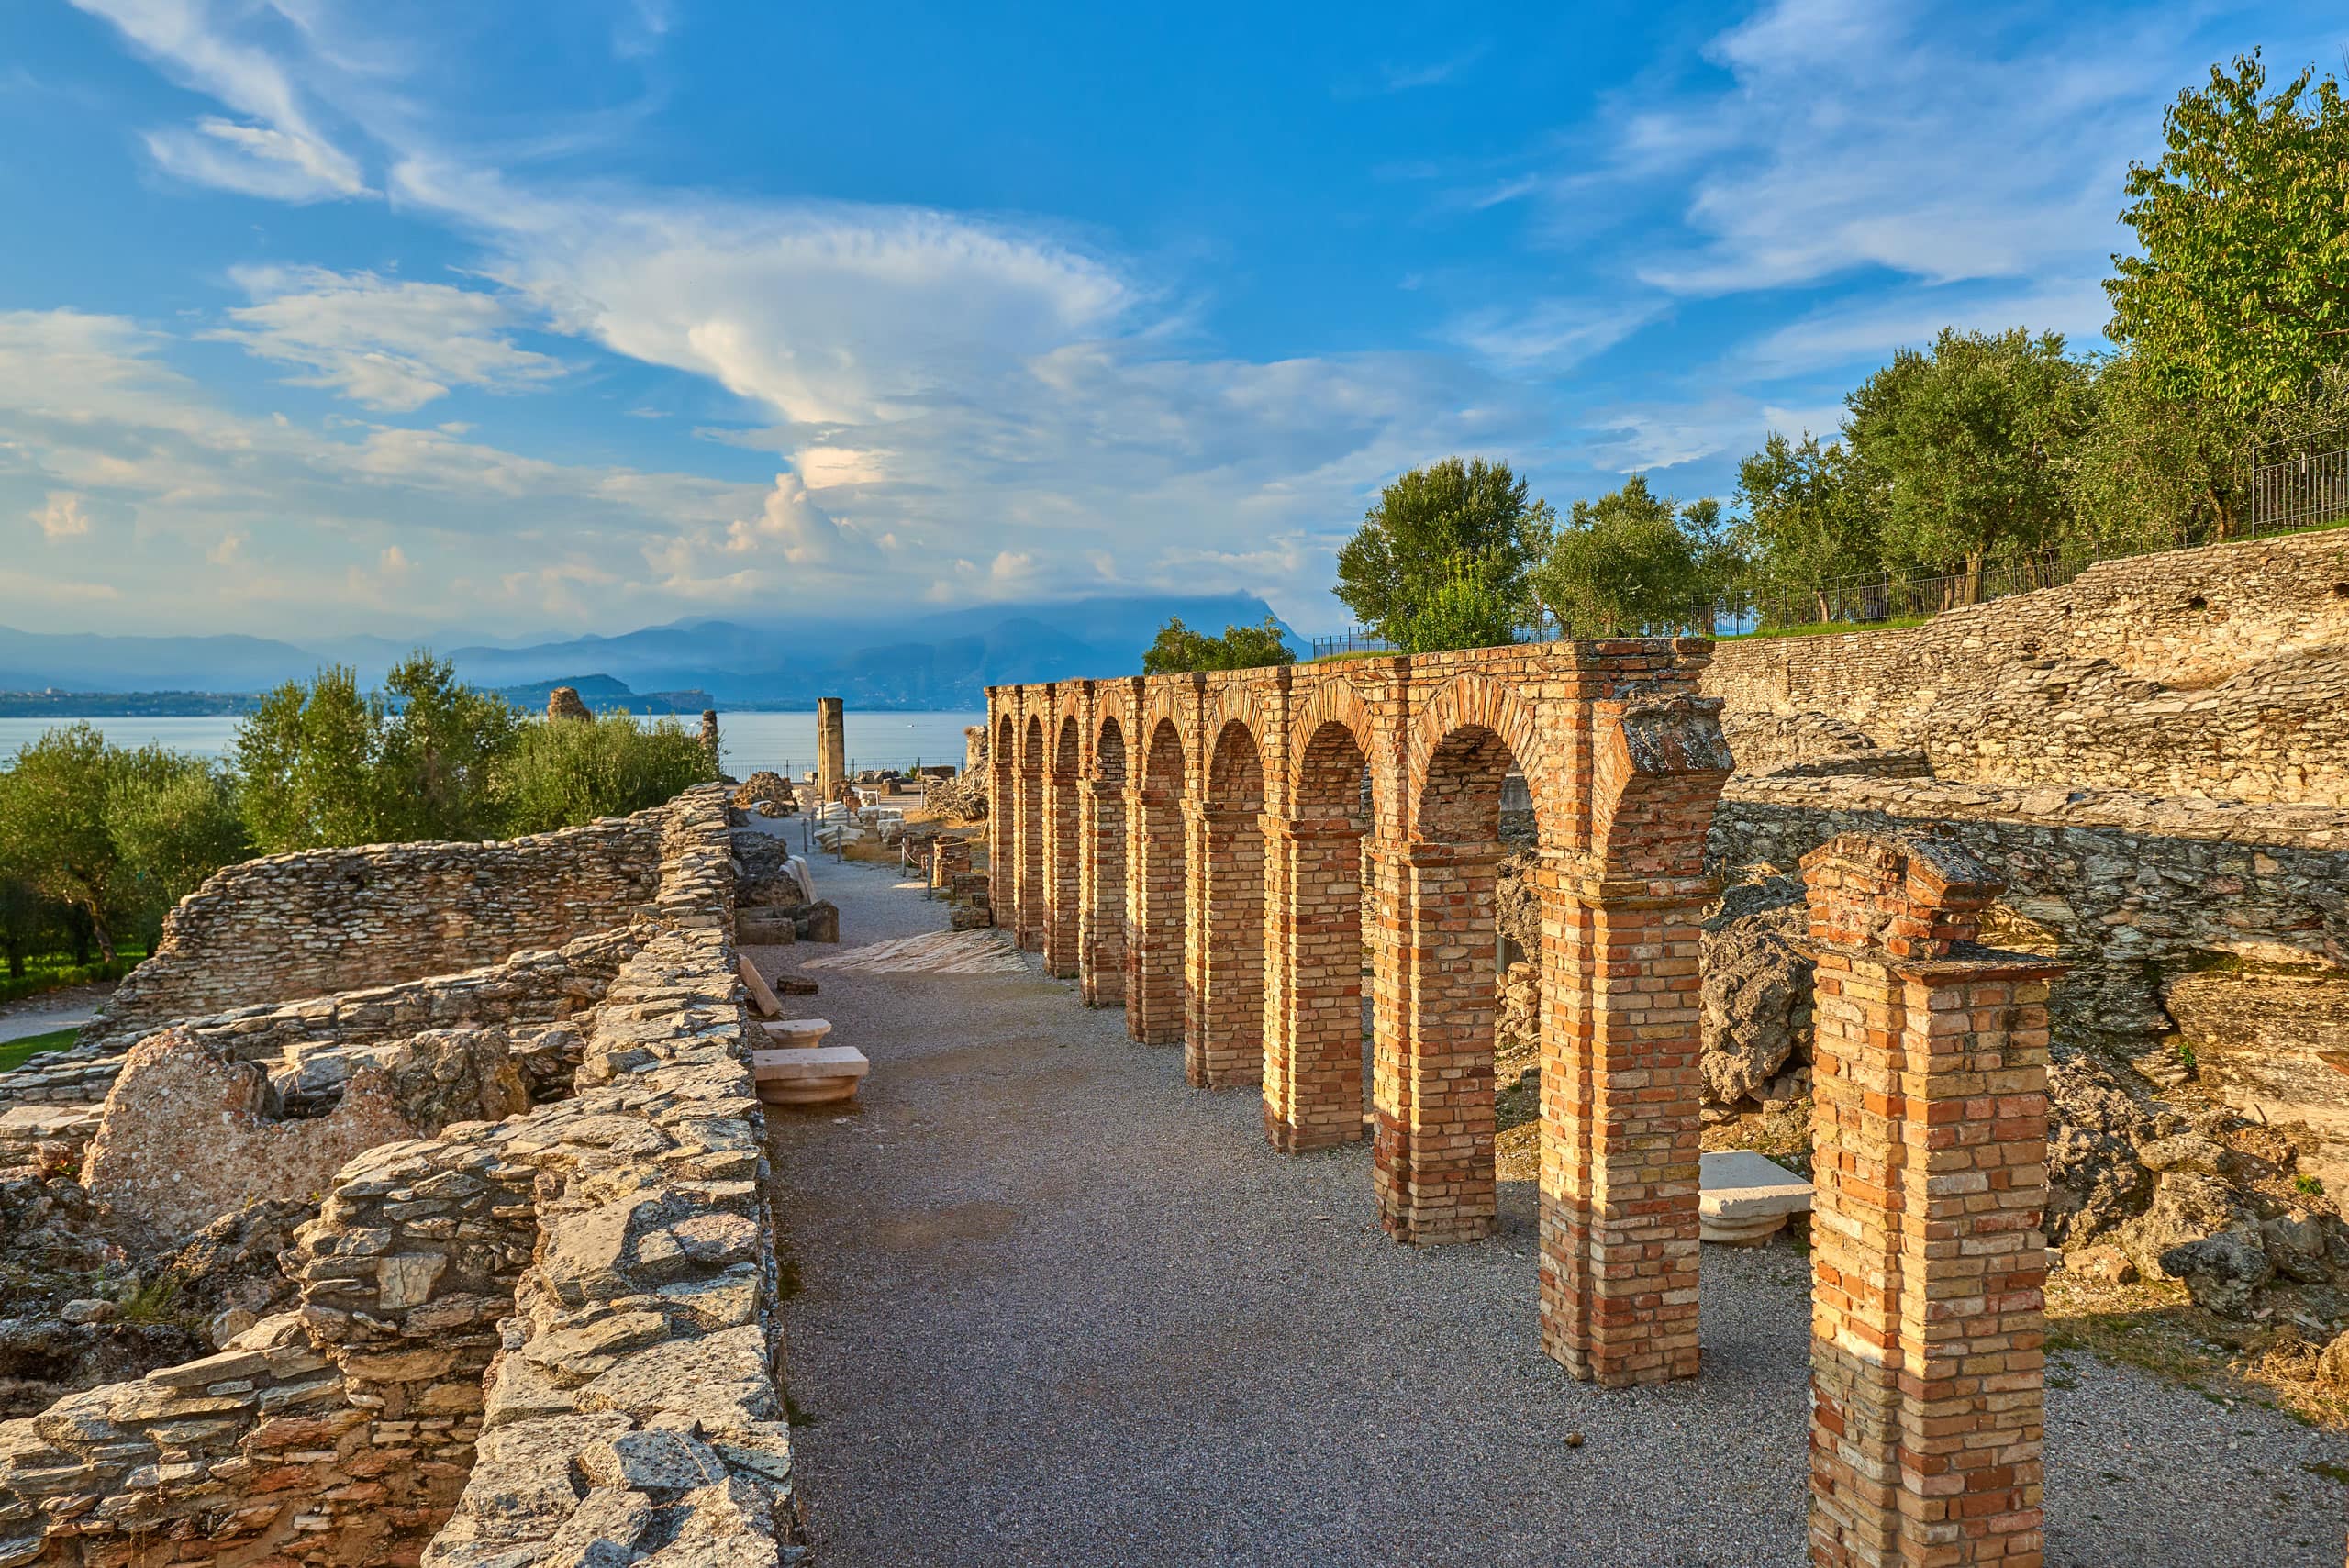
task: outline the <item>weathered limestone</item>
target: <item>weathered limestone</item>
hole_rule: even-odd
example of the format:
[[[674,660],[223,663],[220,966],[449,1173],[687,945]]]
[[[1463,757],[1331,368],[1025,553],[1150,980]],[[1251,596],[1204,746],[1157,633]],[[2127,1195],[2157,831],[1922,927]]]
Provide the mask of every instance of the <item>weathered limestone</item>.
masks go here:
[[[819,806],[840,803],[847,787],[843,698],[825,697],[818,699],[817,718],[818,738],[817,801]]]
[[[594,716],[574,686],[556,686],[550,691],[545,717],[551,722],[564,720],[593,720]]]
[[[1700,1231],[1704,1241],[1742,1245],[1763,1242],[1785,1228],[1792,1215],[1809,1212],[1814,1189],[1811,1184],[1756,1152],[1742,1151],[1707,1151],[1701,1158]]]
[[[1621,1384],[1693,1373],[1698,1235],[1698,984],[1695,917],[1711,893],[1701,851],[1712,799],[1731,767],[1713,706],[1694,695],[1709,644],[1628,639],[1253,671],[994,689],[990,695],[995,919],[1058,965],[1073,902],[1076,976],[1086,1001],[1121,1003],[1136,1040],[1186,1046],[1186,1076],[1204,1087],[1263,1084],[1266,1134],[1277,1148],[1304,1151],[1361,1136],[1363,955],[1371,955],[1375,1176],[1383,1222],[1400,1240],[1430,1243],[1475,1239],[1494,1223],[1494,902],[1504,778],[1520,769],[1550,885],[1552,1106],[1545,1119],[1544,1343],[1578,1375]],[[1063,816],[1071,777],[1078,783],[1075,830]]]
[[[117,1222],[168,1244],[217,1218],[264,1199],[301,1197],[323,1190],[346,1162],[372,1147],[411,1138],[416,1130],[402,1115],[383,1072],[367,1068],[351,1076],[337,1106],[325,1116],[284,1121],[264,1115],[268,1077],[253,1063],[232,1064],[184,1032],[170,1029],[135,1047],[107,1098],[99,1129],[83,1162],[82,1184],[110,1207]]]
[[[502,963],[518,952],[553,948],[576,938],[622,928],[659,884],[664,807],[629,817],[495,843],[406,843],[275,855],[223,869],[179,904],[167,917],[156,951],[108,998],[82,1040],[124,1048],[164,1023],[257,1005],[267,1006]]]
[[[2035,1564],[2041,1562],[2045,1239],[2040,1228],[2047,1191],[2046,981],[2061,967],[2043,958],[1982,948],[1975,941],[1981,916],[2000,888],[1994,874],[1951,838],[1896,838],[1842,836],[1804,858],[1817,966],[1811,1561],[1821,1565]]]

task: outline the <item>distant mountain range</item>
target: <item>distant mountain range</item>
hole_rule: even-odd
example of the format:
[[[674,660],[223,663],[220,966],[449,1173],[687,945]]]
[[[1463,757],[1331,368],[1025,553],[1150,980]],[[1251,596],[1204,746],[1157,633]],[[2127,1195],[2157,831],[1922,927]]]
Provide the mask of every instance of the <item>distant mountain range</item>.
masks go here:
[[[883,710],[968,709],[983,706],[987,685],[1139,673],[1142,653],[1170,616],[1212,634],[1231,624],[1259,624],[1271,611],[1258,596],[1234,594],[1208,596],[1152,595],[1004,606],[914,615],[896,620],[815,617],[763,624],[710,619],[526,646],[495,646],[445,638],[427,642],[473,684],[507,690],[522,706],[541,706],[551,685],[611,682],[590,704],[694,713],[699,707],[808,709],[818,696],[841,695],[852,706]],[[364,684],[373,684],[415,645],[373,636],[292,642],[239,635],[167,637],[28,633],[0,627],[0,693],[250,693],[311,675],[326,662],[352,664]]]

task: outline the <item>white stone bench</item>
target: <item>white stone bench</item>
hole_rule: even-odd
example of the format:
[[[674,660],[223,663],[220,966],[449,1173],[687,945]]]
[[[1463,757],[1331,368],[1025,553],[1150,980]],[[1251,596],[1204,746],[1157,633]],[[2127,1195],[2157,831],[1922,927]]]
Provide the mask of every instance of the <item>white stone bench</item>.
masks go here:
[[[1785,1227],[1790,1215],[1811,1210],[1813,1184],[1752,1150],[1703,1152],[1700,1163],[1700,1237],[1705,1241],[1748,1245],[1764,1241]]]
[[[752,1076],[760,1100],[768,1105],[818,1105],[852,1100],[871,1063],[860,1050],[848,1046],[789,1048],[751,1051]]]

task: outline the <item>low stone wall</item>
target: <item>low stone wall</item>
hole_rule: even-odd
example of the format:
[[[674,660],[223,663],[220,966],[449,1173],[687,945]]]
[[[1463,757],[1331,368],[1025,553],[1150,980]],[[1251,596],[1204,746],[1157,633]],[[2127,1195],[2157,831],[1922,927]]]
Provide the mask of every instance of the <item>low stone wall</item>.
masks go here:
[[[72,1396],[33,1418],[0,1423],[0,1564],[301,1563],[775,1562],[796,1534],[763,1138],[729,932],[731,894],[723,790],[711,785],[679,798],[662,822],[662,878],[586,1039],[574,1097],[504,1121],[460,1123],[438,1138],[383,1145],[344,1165],[290,1258],[303,1306],[257,1324],[217,1356]]]
[[[128,1040],[172,1020],[455,973],[500,962],[519,951],[552,947],[582,935],[627,926],[631,909],[651,896],[660,881],[662,836],[674,805],[629,817],[502,842],[395,844],[277,855],[223,869],[181,902],[167,917],[154,954],[133,972],[103,1006],[91,1038]]]
[[[1733,738],[1756,717],[1819,715],[1851,725],[1887,749],[1923,748],[1939,777],[1995,784],[2044,783],[2264,801],[2349,804],[2349,661],[2337,651],[2349,646],[2349,537],[2335,531],[2098,562],[2067,585],[1950,611],[1920,627],[1824,636],[1730,639],[1719,644],[1700,689],[1729,703],[1724,727]],[[1769,772],[1740,751],[1741,772]]]

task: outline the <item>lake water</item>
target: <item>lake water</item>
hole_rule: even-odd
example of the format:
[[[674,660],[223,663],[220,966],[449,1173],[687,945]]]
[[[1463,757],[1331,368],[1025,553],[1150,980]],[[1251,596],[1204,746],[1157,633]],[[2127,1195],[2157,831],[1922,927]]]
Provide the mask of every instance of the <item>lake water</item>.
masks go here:
[[[911,767],[917,763],[961,766],[964,754],[963,728],[985,723],[985,712],[861,712],[852,706],[844,717],[849,769]],[[736,778],[765,767],[794,777],[816,766],[816,713],[727,712],[719,711],[722,767]],[[181,751],[216,758],[228,756],[239,718],[121,717],[85,719],[113,743],[133,747],[153,743]],[[70,718],[0,717],[0,760],[12,759],[20,746],[38,740],[45,730],[77,721]],[[679,718],[689,732],[697,728],[697,716]]]

